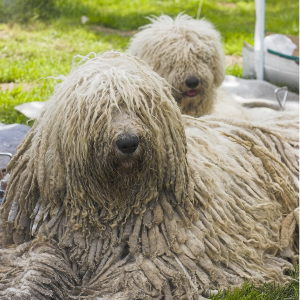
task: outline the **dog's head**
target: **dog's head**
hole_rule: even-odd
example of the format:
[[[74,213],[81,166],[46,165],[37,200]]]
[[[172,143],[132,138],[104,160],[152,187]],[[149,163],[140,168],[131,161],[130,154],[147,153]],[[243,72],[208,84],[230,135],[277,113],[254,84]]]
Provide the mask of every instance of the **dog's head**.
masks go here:
[[[222,48],[220,35],[214,28],[212,24],[204,20],[195,20],[185,15],[180,15],[173,19],[164,15],[157,18],[151,19],[152,23],[143,27],[141,31],[132,38],[128,50],[129,54],[137,56],[146,62],[160,75],[168,81],[174,88],[172,93],[180,108],[182,113],[194,116],[199,116],[211,113],[216,97],[216,88],[220,86],[225,77],[225,69],[224,54]]]
[[[45,207],[50,204],[54,206],[62,201],[74,211],[80,206],[82,210],[91,209],[96,205],[108,210],[111,218],[121,208],[148,203],[162,188],[176,191],[178,197],[184,192],[187,180],[186,143],[185,134],[180,112],[171,94],[171,89],[167,82],[137,58],[116,52],[109,52],[91,59],[84,58],[85,62],[72,70],[47,103],[41,115],[28,135],[26,144],[21,145],[22,150],[13,161],[10,166],[13,176],[20,176],[13,171],[19,168],[18,163],[23,163],[24,182],[19,182],[20,186],[26,185],[26,176],[30,175],[35,186],[28,191],[33,195],[22,194],[28,201],[38,197],[44,202]],[[18,155],[27,158],[29,160],[18,160]],[[14,193],[12,188],[8,198]]]
[[[144,180],[144,176],[164,177],[163,173],[168,169],[168,152],[174,152],[174,144],[179,142],[180,156],[185,153],[185,137],[180,112],[171,95],[169,85],[146,65],[138,59],[121,53],[111,52],[90,60],[72,72],[57,92],[67,92],[68,96],[64,101],[64,108],[59,112],[56,108],[63,132],[65,136],[61,151],[63,153],[72,153],[71,157],[81,164],[80,168],[88,173],[92,170],[96,174],[90,174],[91,177],[97,177],[96,173],[100,174],[102,185],[107,183],[107,189],[115,188],[111,192],[121,189],[131,189],[134,184]]]

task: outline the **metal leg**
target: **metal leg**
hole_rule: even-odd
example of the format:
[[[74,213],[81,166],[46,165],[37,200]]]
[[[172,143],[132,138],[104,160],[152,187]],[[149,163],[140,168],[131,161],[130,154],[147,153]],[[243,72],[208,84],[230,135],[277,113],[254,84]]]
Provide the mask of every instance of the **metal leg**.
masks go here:
[[[280,88],[275,89],[275,91],[274,92],[280,106],[283,111],[285,104],[287,98],[288,92],[288,88],[285,86]],[[278,93],[280,91],[283,90],[285,91],[283,98],[284,99],[280,99]]]

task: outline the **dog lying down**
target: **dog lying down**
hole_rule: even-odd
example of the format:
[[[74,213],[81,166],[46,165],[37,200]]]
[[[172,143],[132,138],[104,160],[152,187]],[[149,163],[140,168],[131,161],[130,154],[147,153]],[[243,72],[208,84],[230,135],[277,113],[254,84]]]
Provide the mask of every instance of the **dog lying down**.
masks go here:
[[[174,19],[166,15],[150,18],[151,23],[142,27],[140,32],[133,36],[128,47],[127,52],[130,54],[138,57],[146,62],[173,87],[172,92],[173,96],[178,104],[182,113],[196,117],[211,114],[224,117],[235,118],[254,121],[263,121],[269,118],[278,116],[293,112],[298,114],[299,107],[298,103],[287,103],[285,111],[281,113],[273,109],[279,106],[264,99],[250,101],[246,101],[233,96],[224,89],[220,87],[225,77],[225,56],[222,47],[221,38],[219,33],[210,22],[203,20],[195,20],[186,15],[180,14]]]
[[[283,272],[292,268],[298,253],[298,237],[295,231],[295,210],[298,206],[298,191],[293,175],[298,176],[298,158],[290,147],[298,143],[298,122],[293,116],[271,120],[263,125],[212,117],[197,119],[181,115],[167,82],[138,59],[118,52],[109,52],[91,59],[85,57],[84,62],[72,70],[48,102],[7,167],[11,174],[1,210],[3,247],[0,251],[0,299],[37,299],[201,299],[213,291],[241,285],[246,278],[258,284],[270,281],[285,282],[291,279]]]

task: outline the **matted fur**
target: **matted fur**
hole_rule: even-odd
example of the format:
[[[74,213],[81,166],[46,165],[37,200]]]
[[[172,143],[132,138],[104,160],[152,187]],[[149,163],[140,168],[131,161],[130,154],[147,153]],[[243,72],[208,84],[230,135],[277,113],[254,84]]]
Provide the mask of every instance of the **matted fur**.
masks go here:
[[[194,116],[200,116],[208,114],[212,112],[216,98],[216,91],[223,81],[225,77],[225,56],[222,47],[220,34],[216,31],[211,23],[205,20],[195,20],[186,15],[179,14],[174,20],[165,14],[159,17],[148,18],[153,22],[140,28],[143,29],[131,39],[127,52],[132,55],[139,57],[150,65],[158,74],[164,78],[175,88],[172,93],[180,108],[182,113]],[[189,77],[197,77],[200,81],[199,86],[195,89],[199,93],[193,97],[186,96],[186,92],[190,89],[185,86],[184,82]]]
[[[173,88],[172,93],[181,110],[181,113],[197,117],[213,113],[219,116],[255,121],[262,121],[280,115],[284,115],[287,113],[274,110],[274,107],[280,110],[278,104],[262,99],[253,99],[250,101],[245,100],[243,104],[240,103],[223,88],[219,88],[225,77],[225,56],[222,47],[220,34],[211,23],[205,20],[196,20],[186,15],[180,14],[174,19],[166,15],[150,18],[151,23],[142,27],[140,32],[135,35],[131,40],[128,47],[127,52],[138,57],[146,62],[161,76],[166,79]],[[186,80],[191,77],[199,79],[199,85],[194,88],[189,88],[186,84]],[[290,106],[288,102],[286,105],[286,111],[298,114],[298,107],[295,103]],[[195,93],[188,96],[189,92]],[[255,107],[251,109],[247,107]]]
[[[191,117],[182,117],[167,83],[140,60],[117,52],[111,52],[91,59],[87,58],[84,64],[74,68],[55,92],[8,166],[11,176],[1,211],[3,244],[15,244],[0,250],[0,299],[96,299],[100,296],[109,299],[199,299],[200,295],[207,295],[211,290],[241,285],[246,277],[258,283],[274,280],[280,282],[289,280],[283,270],[293,267],[285,257],[295,258],[298,251],[296,234],[292,231],[282,237],[280,231],[282,220],[296,208],[298,196],[292,173],[298,174],[298,159],[290,146],[298,143],[297,122],[293,117],[284,121],[277,119],[263,126],[249,123],[208,117],[198,120]],[[122,155],[116,148],[116,138],[124,133],[138,135],[140,144],[132,155]],[[285,223],[290,225],[291,217]]]

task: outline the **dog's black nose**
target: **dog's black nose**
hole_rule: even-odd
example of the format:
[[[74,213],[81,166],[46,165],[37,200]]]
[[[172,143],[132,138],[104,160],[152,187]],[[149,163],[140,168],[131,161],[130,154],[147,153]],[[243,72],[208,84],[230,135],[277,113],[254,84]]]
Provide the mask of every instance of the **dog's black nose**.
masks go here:
[[[199,79],[195,77],[189,77],[191,78],[187,78],[185,82],[185,83],[188,88],[196,88],[199,84]]]
[[[130,154],[134,153],[136,149],[137,149],[139,144],[139,140],[137,136],[133,135],[121,135],[116,142],[116,144],[119,150],[124,153],[126,154]]]

